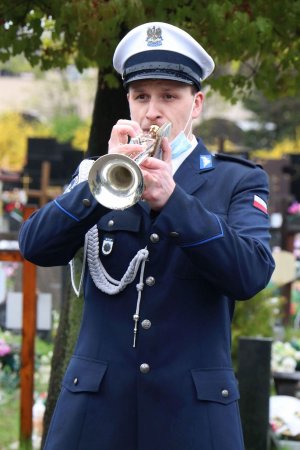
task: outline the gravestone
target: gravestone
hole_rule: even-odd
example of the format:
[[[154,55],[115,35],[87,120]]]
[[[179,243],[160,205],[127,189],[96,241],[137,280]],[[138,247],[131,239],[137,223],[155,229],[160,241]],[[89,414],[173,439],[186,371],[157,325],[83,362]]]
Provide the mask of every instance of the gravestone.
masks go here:
[[[23,296],[21,292],[7,292],[6,310],[6,314],[5,327],[11,330],[22,330],[23,299],[22,298]],[[47,293],[39,293],[37,297],[37,331],[50,331],[52,324],[52,298],[51,294]]]
[[[243,337],[239,339],[238,356],[238,378],[240,394],[240,410],[246,450],[267,450],[269,445],[269,403],[270,391],[271,369],[271,351],[272,339],[266,338],[254,338]]]

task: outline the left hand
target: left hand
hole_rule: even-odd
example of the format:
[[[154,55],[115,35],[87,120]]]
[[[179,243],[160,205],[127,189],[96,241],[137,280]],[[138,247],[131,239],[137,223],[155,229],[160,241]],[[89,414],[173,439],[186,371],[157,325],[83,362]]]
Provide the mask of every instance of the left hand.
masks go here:
[[[171,150],[167,138],[162,138],[162,160],[151,157],[147,158],[140,166],[144,177],[145,189],[142,198],[147,201],[152,209],[157,211],[162,209],[175,189],[175,184],[172,173]]]

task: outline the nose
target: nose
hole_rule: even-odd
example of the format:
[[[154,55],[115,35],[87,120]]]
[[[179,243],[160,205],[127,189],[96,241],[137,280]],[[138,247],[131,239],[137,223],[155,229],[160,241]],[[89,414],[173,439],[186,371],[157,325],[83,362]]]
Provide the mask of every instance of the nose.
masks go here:
[[[162,115],[159,109],[159,107],[158,103],[154,100],[151,99],[148,104],[148,108],[146,114],[146,118],[151,122],[152,122],[162,117]]]

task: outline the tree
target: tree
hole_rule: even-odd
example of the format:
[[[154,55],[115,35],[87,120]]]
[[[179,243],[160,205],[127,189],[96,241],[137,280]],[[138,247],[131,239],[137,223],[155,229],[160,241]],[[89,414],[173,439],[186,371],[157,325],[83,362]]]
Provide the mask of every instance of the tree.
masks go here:
[[[18,113],[11,112],[13,113],[6,113],[0,116],[0,146],[1,150],[0,159],[0,165],[2,169],[11,170],[20,170],[26,162],[27,139],[30,137],[47,137],[50,133],[48,129],[31,117],[25,117]]]
[[[92,65],[98,67],[101,71],[105,85],[112,87],[118,86],[118,81],[111,68],[112,53],[117,43],[127,30],[145,21],[158,20],[167,21],[181,27],[189,32],[211,53],[215,60],[217,68],[214,76],[206,82],[214,89],[218,89],[227,99],[255,87],[270,97],[292,95],[300,89],[300,62],[299,58],[300,40],[299,26],[300,0],[276,0],[272,2],[239,0],[214,0],[209,2],[202,0],[165,0],[154,2],[147,0],[68,0],[64,2],[57,0],[46,0],[42,2],[17,0],[13,3],[9,0],[2,0],[0,8],[0,60],[4,61],[16,54],[23,53],[32,65],[40,64],[43,70],[53,67],[61,68],[74,61],[79,70]]]
[[[254,120],[258,126],[254,129],[248,131],[248,140],[250,144],[254,144],[253,148],[260,149],[271,149],[279,143],[286,140],[294,141],[295,145],[299,143],[300,120],[299,118],[300,98],[299,94],[294,96],[288,96],[281,98],[270,100],[258,92],[243,100],[247,109],[252,111],[255,115]]]

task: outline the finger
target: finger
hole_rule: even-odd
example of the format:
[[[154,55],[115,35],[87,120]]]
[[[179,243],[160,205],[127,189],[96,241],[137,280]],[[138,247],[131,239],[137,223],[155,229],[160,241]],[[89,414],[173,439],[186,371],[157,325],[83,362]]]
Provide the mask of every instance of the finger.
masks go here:
[[[123,145],[118,145],[114,147],[109,149],[109,153],[122,154],[129,156],[132,158],[133,158],[143,151],[143,147],[141,145],[137,144],[125,144]]]
[[[142,132],[142,130],[138,122],[131,120],[124,119],[120,119],[117,121],[117,125],[122,125],[127,126],[131,128],[135,131],[136,134],[138,134]]]
[[[120,144],[127,144],[128,142],[128,137],[134,137],[141,132],[141,129],[138,123],[136,122],[131,121],[127,120],[120,120],[113,126],[109,142],[109,149],[115,147]]]

